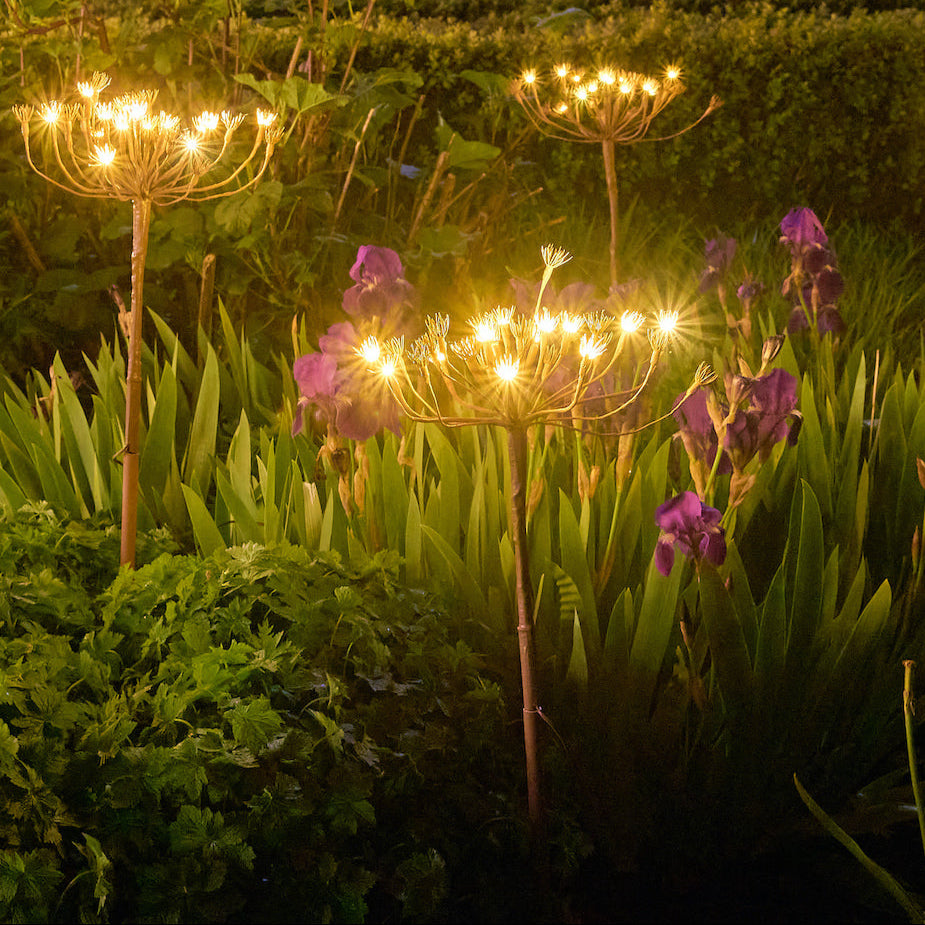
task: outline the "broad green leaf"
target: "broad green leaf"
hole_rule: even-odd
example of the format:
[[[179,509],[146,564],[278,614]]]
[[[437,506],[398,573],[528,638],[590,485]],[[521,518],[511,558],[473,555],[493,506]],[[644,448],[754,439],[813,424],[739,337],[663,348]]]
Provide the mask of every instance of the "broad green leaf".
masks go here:
[[[214,350],[210,347],[207,355],[183,465],[183,476],[186,483],[192,486],[202,497],[206,496],[211,478],[216,445],[220,397],[218,361]]]
[[[485,598],[475,579],[468,571],[458,554],[449,545],[439,533],[426,525],[422,524],[421,530],[428,549],[433,551],[437,558],[429,558],[432,574],[440,575],[445,574],[447,565],[453,577],[455,585],[460,591],[463,599],[468,606],[472,618],[482,625],[491,626],[498,619],[497,614],[494,622],[490,616]]]
[[[629,669],[634,708],[637,713],[648,712],[659,673],[669,651],[669,642],[677,621],[676,614],[681,578],[687,571],[682,559],[677,561],[669,576],[663,576],[656,567],[653,559],[650,563],[646,575],[640,613],[634,633],[630,650]]]
[[[800,432],[798,444],[798,454],[802,462],[804,476],[812,488],[825,518],[831,517],[832,507],[832,474],[830,470],[825,442],[818,416],[813,389],[809,376],[804,377],[800,398],[800,409],[803,415],[803,422]]]
[[[173,368],[166,364],[163,369],[156,395],[150,425],[147,432],[141,456],[139,481],[142,491],[146,496],[162,494],[171,470],[171,462],[175,457],[177,398],[177,384]]]
[[[186,484],[182,484],[181,489],[186,503],[196,542],[201,554],[205,556],[226,548],[227,544],[200,496],[190,487]]]
[[[744,731],[751,717],[754,697],[754,684],[746,640],[731,598],[715,567],[706,561],[700,564],[700,597],[704,626],[707,632],[712,660],[725,707],[728,721],[734,733]]]
[[[597,658],[601,648],[600,628],[594,591],[585,547],[582,541],[580,526],[568,497],[561,488],[559,494],[559,540],[562,568],[573,580],[581,596],[580,620],[585,634],[586,643],[591,659]]]
[[[577,611],[573,611],[572,641],[571,652],[565,679],[566,683],[574,685],[583,693],[587,688],[588,678],[588,663],[583,638],[582,630]]]
[[[56,354],[54,361],[57,395],[63,407],[61,424],[69,450],[72,466],[76,466],[77,461],[73,457],[75,449],[82,470],[79,474],[77,480],[88,485],[92,498],[92,510],[105,510],[108,495],[107,486],[104,485],[104,477],[92,438],[84,410],[77,396],[72,382],[60,359],[60,355]]]

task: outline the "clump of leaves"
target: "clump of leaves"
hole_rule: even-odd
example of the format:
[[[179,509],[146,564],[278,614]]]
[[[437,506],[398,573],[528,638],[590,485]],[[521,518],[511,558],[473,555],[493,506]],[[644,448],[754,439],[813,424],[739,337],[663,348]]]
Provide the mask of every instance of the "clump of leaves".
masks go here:
[[[0,579],[7,588],[0,610],[0,836],[7,848],[0,858],[0,918],[13,921],[355,921],[386,916],[430,917],[461,892],[479,895],[479,870],[501,870],[500,852],[519,852],[521,835],[509,799],[519,782],[517,760],[508,760],[501,688],[483,677],[479,657],[453,633],[453,620],[430,596],[397,584],[397,559],[384,553],[361,568],[346,569],[336,557],[313,557],[301,548],[246,545],[203,558],[163,553],[136,570],[114,571],[119,549],[111,529],[59,524],[49,510],[0,520]],[[94,551],[101,563],[93,580]]]

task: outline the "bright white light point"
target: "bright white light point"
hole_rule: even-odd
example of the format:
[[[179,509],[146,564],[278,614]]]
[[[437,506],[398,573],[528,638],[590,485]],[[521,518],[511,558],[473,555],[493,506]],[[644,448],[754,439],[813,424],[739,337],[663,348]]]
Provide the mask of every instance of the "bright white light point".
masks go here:
[[[563,331],[567,334],[576,334],[580,329],[582,325],[582,320],[580,316],[576,316],[565,313],[560,318]]]
[[[604,344],[592,336],[587,336],[582,339],[579,350],[581,356],[587,359],[592,360],[596,358],[602,354],[604,350]]]
[[[563,102],[559,104],[556,108],[556,113],[563,114],[567,112],[568,108],[567,104]]]
[[[616,80],[614,73],[608,69],[599,71],[598,78],[601,83],[607,85],[612,85]]]
[[[557,323],[557,318],[545,310],[537,315],[534,322],[536,328],[539,333],[544,334],[552,333],[556,329]]]
[[[565,78],[568,74],[569,70],[569,66],[565,64],[561,64],[556,66],[555,71],[556,75],[560,78]]]
[[[482,319],[476,323],[474,332],[476,340],[482,343],[490,342],[497,339],[497,332],[495,327],[490,321]]]
[[[256,116],[258,125],[265,127],[272,125],[277,120],[277,113],[259,109],[257,109]]]
[[[44,106],[41,114],[44,121],[50,124],[54,124],[60,118],[60,104],[55,101]]]
[[[658,316],[658,326],[660,330],[667,334],[671,334],[675,331],[678,319],[678,312],[664,312]]]
[[[361,343],[360,352],[361,356],[369,363],[374,363],[379,360],[381,353],[379,342],[373,337],[369,337]]]
[[[112,119],[114,114],[114,110],[111,103],[98,103],[94,110],[94,114],[99,121],[108,121]]]
[[[396,364],[394,360],[390,359],[385,359],[380,366],[380,372],[384,377],[389,378],[395,375],[396,371]]]
[[[518,373],[519,367],[518,361],[514,358],[510,357],[505,357],[499,360],[495,366],[495,372],[498,377],[503,380],[509,382],[515,379]]]
[[[622,315],[620,320],[621,328],[624,332],[629,333],[637,331],[643,322],[643,318],[638,312],[628,311]]]
[[[106,145],[99,145],[94,147],[93,156],[92,160],[95,165],[106,167],[113,163],[116,156],[116,150],[112,146]]]
[[[142,120],[147,115],[148,107],[147,102],[140,100],[136,100],[129,103],[125,108],[125,113],[128,118],[134,121]]]
[[[188,135],[183,142],[184,147],[187,153],[192,154],[196,153],[199,149],[200,145],[199,139],[192,135]]]
[[[93,85],[88,82],[80,82],[78,85],[78,91],[80,95],[86,98],[92,98],[96,92]]]
[[[203,133],[215,130],[218,126],[220,117],[217,113],[206,111],[201,114],[194,120],[193,124],[196,131]]]
[[[643,82],[643,89],[648,95],[652,96],[656,94],[658,88],[656,82],[650,79]]]
[[[669,80],[676,80],[680,75],[679,68],[671,66],[666,69],[665,77]]]
[[[537,76],[536,71],[531,69],[524,71],[522,75],[522,79],[524,83],[529,85],[535,83]]]
[[[588,96],[588,91],[586,87],[579,87],[576,93],[576,98],[581,101],[585,101]]]

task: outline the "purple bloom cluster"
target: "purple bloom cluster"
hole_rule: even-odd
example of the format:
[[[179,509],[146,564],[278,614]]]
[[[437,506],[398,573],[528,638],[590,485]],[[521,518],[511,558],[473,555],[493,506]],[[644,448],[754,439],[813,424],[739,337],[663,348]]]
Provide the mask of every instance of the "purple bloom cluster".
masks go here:
[[[829,245],[829,241],[821,222],[812,209],[803,207],[791,210],[781,222],[781,243],[788,245],[791,253],[791,271],[782,286],[782,294],[791,296],[793,304],[787,327],[791,333],[811,328],[813,320],[819,333],[842,333],[846,326],[836,304],[844,289],[844,281],[837,267],[837,260]]]
[[[724,562],[726,555],[725,530],[720,526],[721,516],[720,511],[703,503],[694,492],[686,491],[668,500],[655,510],[655,522],[661,531],[656,547],[655,562],[660,573],[666,577],[670,574],[677,551],[699,563],[705,560],[719,566]]]
[[[710,393],[705,389],[699,389],[687,398],[673,413],[679,425],[681,439],[690,458],[712,466],[719,448],[718,428],[722,432],[723,454],[717,469],[719,474],[742,470],[754,456],[765,461],[776,443],[786,438],[791,445],[795,444],[803,420],[797,409],[797,383],[795,378],[784,370],[776,369],[755,378],[737,376],[728,384],[727,392],[734,391],[737,397],[735,414],[728,421],[730,405],[714,400],[712,410],[709,405]]]
[[[415,290],[405,277],[399,256],[392,249],[365,245],[359,248],[357,258],[349,273],[354,285],[344,293],[342,307],[353,320],[333,324],[319,340],[320,353],[307,354],[295,360],[293,373],[301,394],[293,422],[293,434],[299,433],[305,425],[305,410],[310,408],[318,424],[335,430],[341,436],[362,442],[385,428],[399,432],[399,409],[386,386],[369,371],[359,354],[359,348],[365,337],[374,334],[381,339],[412,333],[415,315]]]

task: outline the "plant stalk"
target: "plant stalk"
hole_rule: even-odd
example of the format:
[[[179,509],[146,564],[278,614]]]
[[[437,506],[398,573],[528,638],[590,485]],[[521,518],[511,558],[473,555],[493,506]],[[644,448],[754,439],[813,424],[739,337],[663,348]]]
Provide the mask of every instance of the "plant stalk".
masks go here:
[[[135,199],[133,203],[133,246],[131,263],[130,335],[128,339],[128,358],[126,382],[125,444],[122,455],[123,470],[120,563],[134,569],[136,544],[139,476],[140,408],[142,380],[141,360],[144,274],[152,205],[149,199]]]
[[[610,222],[609,265],[611,286],[617,285],[618,277],[618,263],[617,259],[618,239],[618,193],[615,154],[615,141],[611,138],[604,138],[601,143],[602,147],[604,170],[608,196]]]
[[[913,686],[914,661],[908,659],[903,661],[904,667],[904,678],[903,701],[905,730],[911,781],[923,848],[925,852],[925,810],[923,810],[917,766],[913,724],[914,709]]]
[[[511,479],[511,524],[515,561],[515,586],[518,636],[523,699],[524,738],[529,817],[535,846],[540,847],[544,840],[544,815],[541,797],[541,780],[538,756],[538,735],[539,707],[537,703],[535,672],[535,647],[533,627],[533,605],[526,531],[527,459],[528,448],[525,427],[519,426],[508,429],[509,460]]]

